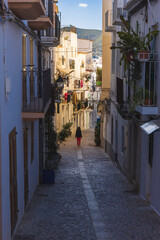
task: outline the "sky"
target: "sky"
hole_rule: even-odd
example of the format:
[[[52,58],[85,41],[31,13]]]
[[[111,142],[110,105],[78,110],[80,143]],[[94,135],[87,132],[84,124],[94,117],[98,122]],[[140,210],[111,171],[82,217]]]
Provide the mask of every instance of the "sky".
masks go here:
[[[59,10],[61,13],[61,21],[62,27],[70,24],[74,26],[79,28],[92,29],[97,29],[101,30],[102,28],[102,0],[59,0],[58,2]]]

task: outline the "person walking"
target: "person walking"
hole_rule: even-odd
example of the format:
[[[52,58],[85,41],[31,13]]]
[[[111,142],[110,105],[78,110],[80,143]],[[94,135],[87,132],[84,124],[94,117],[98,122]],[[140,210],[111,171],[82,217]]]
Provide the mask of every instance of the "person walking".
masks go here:
[[[81,129],[82,128],[78,127],[77,126],[76,135],[75,137],[77,138],[77,146],[80,146],[81,144],[81,140],[82,136]]]

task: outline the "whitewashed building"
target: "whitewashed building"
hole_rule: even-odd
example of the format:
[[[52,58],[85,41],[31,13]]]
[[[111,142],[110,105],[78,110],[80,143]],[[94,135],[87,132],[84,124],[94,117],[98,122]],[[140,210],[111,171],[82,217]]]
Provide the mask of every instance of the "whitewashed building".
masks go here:
[[[110,110],[106,113],[105,126],[106,126],[105,131],[106,141],[105,148],[107,152],[118,164],[130,181],[132,181],[137,189],[141,197],[149,201],[156,212],[160,213],[160,205],[159,176],[160,169],[159,160],[159,139],[160,135],[159,130],[159,107],[160,101],[158,91],[159,93],[159,34],[150,44],[150,50],[147,56],[143,52],[142,56],[138,53],[136,56],[136,60],[140,63],[141,75],[141,79],[137,81],[137,89],[142,89],[142,93],[140,101],[135,107],[134,111],[131,115],[130,107],[133,103],[134,99],[134,92],[131,84],[128,84],[130,80],[130,75],[128,72],[124,72],[123,63],[121,67],[119,63],[121,56],[119,49],[111,50],[111,85],[110,98],[111,100],[110,107],[105,109]],[[111,8],[107,9],[105,17],[106,17],[106,23],[105,27],[106,31],[112,33],[112,46],[118,46],[119,39],[117,33],[119,31],[124,27],[120,18],[121,15],[128,20],[132,28],[136,31],[137,23],[139,27],[139,35],[144,36],[158,25],[158,31],[160,19],[158,12],[160,7],[159,1],[136,1],[138,0],[122,1],[114,0]]]
[[[40,0],[34,1],[17,1],[5,0],[0,2],[0,93],[0,240],[8,240],[12,239],[16,230],[31,199],[39,183],[39,163],[40,159],[39,150],[39,119],[43,119],[50,105],[51,101],[50,93],[51,87],[50,64],[48,63],[43,69],[41,49],[41,30],[46,30],[53,27],[53,23],[50,18],[45,6],[50,0],[44,2]],[[58,41],[53,34],[53,39]],[[34,31],[39,31],[38,34]]]
[[[56,67],[55,69],[57,78],[60,74],[64,80],[64,86],[63,91],[61,97],[61,102],[56,102],[56,112],[54,120],[56,129],[59,131],[62,129],[63,125],[68,122],[72,122],[72,129],[73,135],[79,125],[83,129],[89,128],[92,124],[92,109],[89,108],[87,102],[91,95],[92,87],[91,89],[92,83],[91,73],[92,57],[92,41],[90,40],[78,39],[77,36],[76,28],[72,26],[64,28],[61,34],[61,41],[60,45],[56,48],[55,52],[56,58]],[[85,79],[90,76],[89,80]],[[67,100],[67,93],[69,98]]]

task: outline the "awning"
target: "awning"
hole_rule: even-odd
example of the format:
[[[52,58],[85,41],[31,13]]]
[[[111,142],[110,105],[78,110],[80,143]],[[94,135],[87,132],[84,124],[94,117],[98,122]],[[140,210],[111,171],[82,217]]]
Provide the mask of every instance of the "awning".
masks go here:
[[[58,70],[63,74],[68,75],[74,71],[74,70],[67,69],[62,67],[58,65],[57,67],[57,71]]]
[[[160,120],[152,120],[154,121],[150,121],[140,126],[141,129],[148,135],[152,134],[153,133],[159,129],[160,129]]]

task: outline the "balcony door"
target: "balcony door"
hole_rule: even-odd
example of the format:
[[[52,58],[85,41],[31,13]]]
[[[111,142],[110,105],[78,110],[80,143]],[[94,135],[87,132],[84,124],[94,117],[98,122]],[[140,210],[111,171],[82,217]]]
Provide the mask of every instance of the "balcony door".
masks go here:
[[[26,58],[26,34],[23,34],[22,37],[22,93],[23,107],[26,107],[27,105],[27,73]]]
[[[9,135],[9,150],[10,168],[10,207],[11,225],[11,235],[13,235],[14,230],[17,223],[18,217],[18,205],[17,188],[17,152],[16,147],[17,149],[16,142],[16,128],[14,128]]]
[[[27,129],[25,129],[23,134],[23,138],[24,154],[24,197],[25,209],[26,209],[28,201],[28,191],[29,193],[28,186],[28,133]]]

